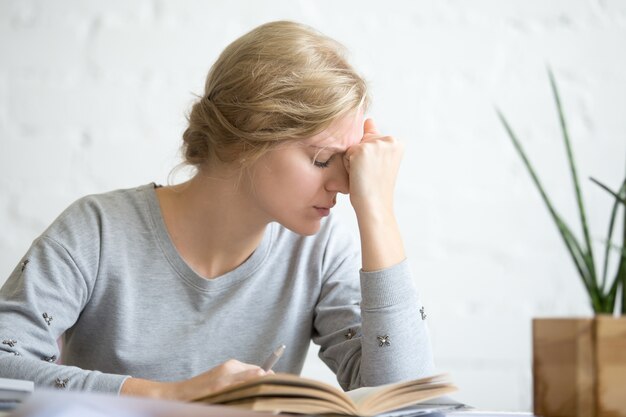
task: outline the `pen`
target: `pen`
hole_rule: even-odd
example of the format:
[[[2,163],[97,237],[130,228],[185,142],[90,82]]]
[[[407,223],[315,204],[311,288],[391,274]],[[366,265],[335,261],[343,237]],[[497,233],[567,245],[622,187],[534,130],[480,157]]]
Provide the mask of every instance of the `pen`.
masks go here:
[[[264,362],[262,366],[261,366],[263,370],[267,372],[268,371],[272,368],[282,355],[286,347],[284,344],[282,344],[276,348]]]

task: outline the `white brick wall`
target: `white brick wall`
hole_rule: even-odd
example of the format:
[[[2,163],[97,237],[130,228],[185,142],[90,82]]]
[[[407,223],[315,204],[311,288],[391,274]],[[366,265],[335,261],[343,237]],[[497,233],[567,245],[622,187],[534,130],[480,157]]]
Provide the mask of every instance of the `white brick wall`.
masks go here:
[[[617,187],[626,169],[626,0],[414,1],[179,1],[141,0],[126,2],[0,0],[0,283],[6,278],[34,238],[71,202],[83,195],[155,181],[165,184],[169,170],[176,164],[180,137],[194,92],[200,92],[209,66],[227,43],[256,25],[272,20],[291,19],[311,24],[348,45],[354,61],[370,81],[374,97],[373,115],[383,130],[407,141],[407,151],[398,185],[397,208],[413,270],[426,302],[438,367],[451,372],[461,389],[456,398],[482,408],[518,410],[531,409],[531,318],[548,315],[590,315],[588,304],[574,269],[538,195],[494,114],[494,105],[500,106],[518,131],[556,205],[572,225],[578,224],[574,198],[545,69],[547,63],[555,70],[568,118],[597,255],[608,224],[609,197],[586,179],[590,175]],[[332,381],[312,349],[304,374]],[[338,210],[354,226],[346,198]]]

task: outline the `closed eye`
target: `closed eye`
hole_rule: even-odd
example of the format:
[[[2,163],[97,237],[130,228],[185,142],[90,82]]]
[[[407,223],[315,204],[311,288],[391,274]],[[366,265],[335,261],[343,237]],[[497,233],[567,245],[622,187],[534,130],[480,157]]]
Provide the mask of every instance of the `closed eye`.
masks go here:
[[[314,165],[319,168],[327,168],[334,157],[334,155],[332,155],[327,161],[321,162],[323,161],[314,160]]]

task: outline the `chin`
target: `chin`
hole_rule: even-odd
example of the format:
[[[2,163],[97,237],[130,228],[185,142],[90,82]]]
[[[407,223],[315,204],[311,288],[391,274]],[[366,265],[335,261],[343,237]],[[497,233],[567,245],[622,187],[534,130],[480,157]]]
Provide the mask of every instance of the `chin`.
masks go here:
[[[315,235],[319,231],[321,226],[321,222],[319,221],[310,221],[305,224],[301,223],[279,222],[279,223],[286,228],[295,233],[304,236],[308,236]]]

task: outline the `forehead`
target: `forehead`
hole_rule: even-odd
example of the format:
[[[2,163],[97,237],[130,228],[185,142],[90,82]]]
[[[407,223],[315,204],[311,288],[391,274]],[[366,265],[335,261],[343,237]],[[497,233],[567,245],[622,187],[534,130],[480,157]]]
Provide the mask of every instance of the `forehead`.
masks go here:
[[[359,110],[350,113],[336,120],[326,129],[308,139],[304,140],[304,144],[310,146],[318,148],[333,147],[338,151],[343,152],[348,148],[360,142],[363,135],[363,111]]]

